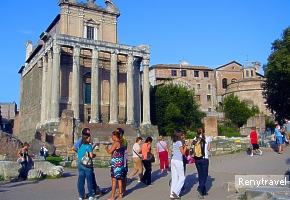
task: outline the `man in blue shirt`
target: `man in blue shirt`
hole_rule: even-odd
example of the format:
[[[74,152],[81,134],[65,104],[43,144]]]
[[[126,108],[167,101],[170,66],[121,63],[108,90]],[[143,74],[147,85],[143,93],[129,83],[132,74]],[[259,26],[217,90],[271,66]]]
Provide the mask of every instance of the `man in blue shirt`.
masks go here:
[[[95,174],[93,170],[93,188],[95,195],[102,195],[103,193],[100,189],[96,181]],[[80,146],[82,142],[82,138],[81,138],[73,145],[72,150],[76,152],[78,151],[78,149]],[[90,129],[88,128],[84,128],[82,131],[82,135],[85,134],[91,134]],[[96,145],[93,145],[93,149],[94,149]]]

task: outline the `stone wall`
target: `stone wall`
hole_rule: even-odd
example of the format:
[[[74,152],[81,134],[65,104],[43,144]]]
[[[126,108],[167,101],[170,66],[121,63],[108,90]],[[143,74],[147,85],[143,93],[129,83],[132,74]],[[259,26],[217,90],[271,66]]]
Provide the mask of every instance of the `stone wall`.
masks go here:
[[[265,132],[266,124],[266,115],[260,114],[258,114],[253,117],[252,117],[247,120],[247,124],[240,128],[240,132],[241,134],[246,136],[249,135],[252,130],[252,127],[256,127],[256,131],[259,133],[263,133]]]
[[[24,142],[28,142],[35,138],[35,134],[36,132],[35,128],[40,119],[40,105],[42,86],[42,68],[37,68],[39,67],[35,66],[31,69],[31,72],[26,74],[22,79],[23,83],[23,91],[21,94],[20,116],[19,128],[19,132],[22,134],[19,134],[19,139],[20,139]]]
[[[212,156],[226,154],[233,153],[240,150],[246,150],[250,147],[248,138],[233,138],[231,139],[213,139],[213,141],[211,143],[211,149],[210,153]]]

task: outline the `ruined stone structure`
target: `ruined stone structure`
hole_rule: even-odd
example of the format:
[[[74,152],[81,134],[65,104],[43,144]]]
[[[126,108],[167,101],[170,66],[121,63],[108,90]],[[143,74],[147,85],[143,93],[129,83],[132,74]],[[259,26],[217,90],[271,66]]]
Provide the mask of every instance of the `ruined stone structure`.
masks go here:
[[[72,143],[72,127],[70,132],[65,133],[60,130],[60,117],[64,110],[73,110],[74,125],[89,123],[142,125],[146,126],[151,124],[150,118],[149,89],[149,64],[150,54],[149,45],[131,46],[118,43],[117,32],[117,20],[120,15],[119,8],[110,0],[105,0],[106,7],[97,6],[93,0],[89,0],[85,3],[74,0],[59,0],[60,12],[44,32],[40,36],[37,44],[33,48],[31,40],[26,43],[26,58],[25,65],[18,71],[21,75],[20,104],[20,112],[17,118],[18,129],[14,133],[23,141],[30,141],[40,135],[50,134],[55,143],[55,137],[65,137]],[[143,105],[141,103],[140,70],[142,64],[144,78],[142,87],[143,93],[142,99]],[[67,136],[61,136],[56,133],[67,134]],[[143,115],[141,119],[141,108],[143,108]],[[59,141],[59,145],[64,145],[63,141]]]
[[[2,128],[3,130],[9,132],[7,131],[11,131],[7,129],[11,128],[13,127],[8,127],[8,124],[9,120],[14,119],[15,116],[17,112],[17,104],[14,102],[6,103],[0,102],[0,115],[2,115]],[[1,126],[0,129],[1,131]]]
[[[172,82],[176,84],[180,84],[185,86],[190,89],[194,89],[196,97],[197,102],[201,104],[201,110],[205,112],[212,112],[215,108],[215,98],[216,90],[215,92],[214,70],[203,66],[189,66],[187,62],[183,62],[179,65],[175,64],[162,64],[154,65],[149,68],[150,72],[149,73],[149,81],[152,86],[159,85]]]

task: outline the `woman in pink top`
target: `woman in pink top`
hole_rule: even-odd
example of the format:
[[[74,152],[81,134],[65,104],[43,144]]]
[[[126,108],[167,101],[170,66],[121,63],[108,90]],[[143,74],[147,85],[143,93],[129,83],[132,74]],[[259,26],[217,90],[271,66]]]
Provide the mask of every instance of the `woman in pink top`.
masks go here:
[[[153,152],[151,150],[151,144],[153,140],[151,137],[147,137],[143,145],[142,146],[142,162],[144,166],[145,170],[144,174],[141,180],[144,184],[151,185],[153,185],[152,181],[151,183],[151,179],[152,163],[147,159],[147,155],[150,153],[153,154]]]
[[[165,166],[166,171],[168,174],[169,170],[168,155],[168,148],[167,144],[164,140],[164,137],[163,136],[159,136],[159,141],[156,146],[156,150],[158,153],[159,158],[160,162],[160,169],[162,174],[164,171],[164,164]]]

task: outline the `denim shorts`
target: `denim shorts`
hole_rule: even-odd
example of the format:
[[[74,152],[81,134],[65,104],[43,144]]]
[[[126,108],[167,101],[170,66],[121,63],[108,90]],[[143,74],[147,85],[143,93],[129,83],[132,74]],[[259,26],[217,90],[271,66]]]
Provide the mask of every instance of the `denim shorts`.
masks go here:
[[[282,136],[276,136],[276,139],[278,146],[282,146]]]

